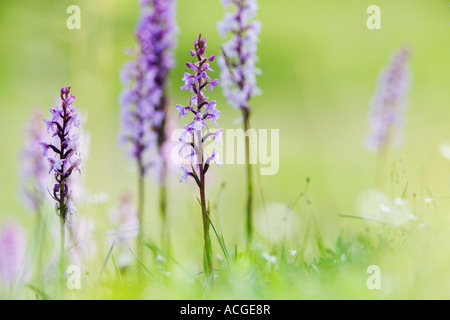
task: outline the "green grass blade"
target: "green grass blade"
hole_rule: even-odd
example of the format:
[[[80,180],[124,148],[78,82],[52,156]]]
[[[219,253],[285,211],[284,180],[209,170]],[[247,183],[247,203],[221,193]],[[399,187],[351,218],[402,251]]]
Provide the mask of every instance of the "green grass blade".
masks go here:
[[[407,191],[409,183],[409,180],[406,184],[401,197],[402,199],[406,199],[407,197]]]
[[[191,272],[187,269],[180,263],[174,258],[168,254],[166,252],[155,245],[148,242],[144,242],[147,247],[156,253],[161,255],[162,256],[166,259],[171,261],[181,269],[187,273],[187,274],[192,275],[192,272]]]
[[[221,236],[220,237],[213,223],[210,218],[209,213],[209,201],[208,203],[208,208],[207,213],[208,211],[207,217],[215,234],[217,238],[228,265],[231,269],[231,262],[228,251],[226,245],[223,235]]]
[[[114,240],[110,248],[102,266],[101,272],[100,273],[99,278],[97,282],[97,288],[100,285],[101,279],[104,271],[111,255],[113,249],[115,244],[115,242]]]
[[[121,284],[123,283],[123,280],[119,269],[116,262],[114,255],[112,254],[111,256],[115,269],[117,275]]]
[[[355,219],[369,221],[374,222],[381,223],[383,222],[378,221],[378,220],[362,216],[353,215],[349,214],[337,214],[338,217],[346,218],[350,218]]]
[[[27,284],[27,287],[34,291],[38,294],[45,300],[53,300],[53,298],[44,291],[31,284]]]
[[[129,249],[136,258],[141,265],[144,269],[153,279],[157,280],[156,276],[151,272],[139,258],[131,248],[129,248]]]

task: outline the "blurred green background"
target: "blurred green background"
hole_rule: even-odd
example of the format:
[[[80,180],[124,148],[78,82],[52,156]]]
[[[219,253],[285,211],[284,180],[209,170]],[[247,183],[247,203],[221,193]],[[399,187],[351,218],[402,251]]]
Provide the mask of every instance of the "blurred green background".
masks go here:
[[[440,144],[450,141],[450,104],[448,98],[450,79],[450,9],[447,1],[375,1],[381,8],[381,30],[367,30],[367,9],[374,1],[301,1],[291,0],[277,1],[261,0],[257,18],[262,21],[257,66],[264,72],[257,80],[263,94],[252,100],[254,128],[280,129],[280,166],[278,174],[257,179],[256,205],[260,219],[263,205],[262,192],[266,203],[290,204],[304,187],[306,176],[312,179],[307,193],[311,203],[300,201],[294,208],[295,233],[288,243],[291,248],[299,248],[313,217],[326,245],[333,246],[339,234],[350,236],[373,226],[364,221],[339,218],[338,213],[357,214],[355,204],[362,191],[374,187],[377,156],[364,149],[363,141],[369,130],[367,115],[379,72],[388,62],[391,52],[406,44],[413,49],[410,66],[414,74],[404,130],[405,141],[401,148],[389,151],[386,177],[388,181],[392,164],[402,162],[393,169],[398,177],[388,192],[398,197],[408,182],[407,196],[426,224],[424,230],[414,235],[400,255],[385,255],[372,263],[383,265],[391,281],[376,297],[450,297],[449,256],[450,162],[439,154]],[[2,139],[2,155],[0,159],[0,221],[10,217],[16,218],[27,228],[32,227],[33,219],[18,195],[19,152],[23,146],[22,126],[29,117],[31,108],[37,105],[46,115],[62,86],[71,85],[78,109],[87,113],[86,127],[91,136],[89,158],[85,165],[85,185],[91,194],[107,193],[108,202],[99,205],[87,205],[79,210],[79,216],[87,215],[94,218],[100,230],[107,230],[109,209],[118,205],[119,195],[125,190],[135,191],[136,174],[122,147],[118,146],[119,118],[118,96],[122,90],[118,74],[127,59],[123,48],[135,46],[134,31],[138,14],[137,1],[110,0],[40,1],[0,1],[0,135]],[[192,44],[200,32],[208,39],[209,53],[217,54],[222,43],[215,26],[224,13],[220,1],[178,0],[177,16],[179,30],[175,69],[170,74],[170,93],[174,105],[187,101],[188,93],[179,89]],[[176,256],[183,260],[201,261],[201,220],[192,185],[178,184],[179,176],[177,170],[170,178],[169,211]],[[207,197],[214,201],[219,198],[221,183],[225,183],[220,207],[225,237],[230,246],[243,246],[245,197],[243,165],[225,165],[210,171],[213,177]],[[159,217],[156,208],[157,194],[155,184],[149,181],[146,218],[150,237],[157,238]],[[220,89],[212,92],[209,97],[217,100],[221,115],[219,126],[234,129],[238,111],[227,105]],[[81,30],[67,30],[67,6],[75,4],[81,7]],[[358,297],[361,291],[339,291],[348,285],[341,278],[329,295]],[[427,206],[422,200],[424,196],[436,198],[434,206]],[[317,249],[312,243],[306,250],[313,257]],[[363,282],[361,294],[370,296]],[[311,295],[326,297],[321,291]],[[261,245],[270,245],[261,237]],[[219,69],[214,63],[217,78]]]

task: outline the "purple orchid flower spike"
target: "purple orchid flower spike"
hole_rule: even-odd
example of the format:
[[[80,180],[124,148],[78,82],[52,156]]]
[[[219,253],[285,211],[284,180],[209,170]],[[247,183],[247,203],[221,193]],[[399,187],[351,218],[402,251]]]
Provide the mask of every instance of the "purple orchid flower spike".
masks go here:
[[[187,69],[192,69],[193,73],[185,73],[183,79],[186,85],[181,87],[181,90],[189,90],[192,94],[187,106],[177,104],[176,108],[179,113],[179,118],[186,117],[191,113],[194,117],[193,121],[184,126],[184,129],[180,136],[180,155],[185,158],[199,160],[191,164],[195,171],[188,175],[185,173],[186,168],[182,167],[183,180],[187,181],[187,176],[198,177],[201,175],[201,169],[205,156],[199,151],[203,149],[203,144],[208,137],[213,136],[213,140],[219,139],[224,129],[217,129],[214,131],[210,131],[210,124],[206,121],[211,120],[215,126],[221,113],[216,107],[216,102],[212,101],[208,102],[208,98],[205,95],[206,88],[212,88],[211,84],[218,84],[218,79],[212,79],[208,76],[207,71],[212,71],[208,62],[214,61],[214,56],[208,56],[205,54],[206,46],[206,39],[200,35],[198,40],[194,42],[195,51],[191,49],[190,53],[197,62],[190,62],[186,63]],[[216,157],[218,157],[218,151],[215,151]]]
[[[220,55],[217,62],[221,70],[221,84],[226,100],[234,107],[240,109],[245,109],[245,112],[249,112],[249,101],[252,97],[261,93],[261,91],[256,85],[256,77],[261,71],[255,65],[258,59],[256,55],[258,38],[261,28],[261,24],[259,20],[254,20],[258,7],[257,0],[226,0],[221,2],[225,9],[231,7],[232,11],[227,12],[223,20],[219,21],[217,27],[221,36],[225,38],[228,34],[232,37],[222,46],[222,55]]]
[[[70,87],[65,87],[61,89],[61,105],[56,108],[51,108],[52,119],[48,120],[44,119],[45,124],[50,123],[49,129],[50,141],[42,141],[38,143],[43,155],[47,160],[49,169],[48,173],[53,173],[56,181],[52,193],[52,197],[57,203],[58,213],[63,220],[67,221],[67,205],[71,200],[71,189],[68,180],[74,170],[80,172],[82,163],[81,158],[81,153],[79,149],[79,134],[80,120],[79,115],[76,111],[76,107],[72,105],[75,100],[75,96],[70,94]]]
[[[375,92],[372,98],[370,110],[368,116],[370,127],[370,132],[366,138],[365,143],[365,147],[370,151],[378,153],[378,169],[376,175],[376,184],[378,188],[383,188],[384,180],[384,174],[388,150],[389,146],[400,146],[402,139],[401,130],[404,120],[405,113],[407,94],[409,90],[411,81],[411,73],[407,63],[412,51],[408,47],[403,47],[392,54],[390,64],[383,68],[378,78],[378,84]]]
[[[221,129],[211,132],[211,125],[208,121],[216,125],[220,114],[216,107],[216,101],[208,101],[204,91],[211,91],[218,83],[218,79],[212,79],[208,76],[208,72],[214,72],[210,67],[210,62],[214,61],[214,56],[208,56],[206,52],[207,42],[205,38],[200,34],[198,38],[194,43],[194,50],[190,50],[190,55],[195,59],[191,62],[186,63],[187,68],[192,70],[192,73],[185,73],[183,79],[185,85],[181,87],[181,90],[188,90],[193,94],[188,100],[188,106],[176,105],[176,108],[179,113],[179,118],[193,115],[193,121],[185,125],[179,139],[181,144],[180,151],[180,155],[185,159],[189,159],[190,166],[182,166],[181,171],[182,175],[180,181],[188,181],[189,177],[193,178],[199,188],[203,222],[205,262],[205,274],[208,282],[213,281],[212,249],[209,233],[210,224],[209,215],[209,206],[207,203],[205,193],[205,175],[209,167],[211,160],[220,166],[218,151],[214,151],[210,158],[204,152],[204,145],[209,137],[213,137],[213,140],[218,140],[223,130]]]
[[[79,137],[79,128],[81,124],[80,117],[73,103],[75,102],[75,96],[70,93],[70,87],[63,87],[60,92],[61,105],[55,108],[50,108],[50,112],[52,116],[51,120],[44,119],[50,136],[48,141],[39,142],[43,155],[47,159],[49,166],[49,174],[53,172],[55,180],[55,184],[51,193],[52,198],[56,201],[57,212],[60,218],[61,235],[60,248],[60,289],[64,294],[65,246],[65,224],[69,215],[76,214],[77,210],[73,203],[71,195],[72,191],[70,181],[70,177],[74,171],[81,172],[81,154],[78,141]]]
[[[244,130],[247,132],[250,128],[250,117],[251,111],[249,103],[250,99],[256,95],[261,94],[261,90],[256,86],[256,76],[262,72],[255,66],[258,59],[256,54],[257,50],[258,36],[261,29],[261,25],[260,21],[254,19],[258,8],[257,0],[221,0],[222,4],[225,10],[230,9],[225,15],[222,20],[218,22],[217,27],[220,34],[223,38],[230,36],[228,41],[225,42],[222,47],[222,53],[218,58],[218,64],[221,70],[221,85],[225,97],[229,104],[234,107],[241,110]],[[253,233],[253,179],[252,166],[250,163],[250,143],[247,138],[245,145],[247,189],[247,201],[246,208],[247,214],[246,221],[247,247],[250,249]]]
[[[151,167],[160,186],[160,212],[165,226],[166,214],[166,177],[168,161],[164,156],[164,150],[169,140],[167,136],[168,98],[166,92],[169,72],[174,66],[174,52],[177,29],[175,18],[175,0],[140,0],[140,16],[135,33],[138,44],[134,60],[126,63],[122,70],[121,78],[125,88],[121,96],[121,140],[129,146],[131,150],[130,156],[136,161],[139,173],[137,208],[140,224],[140,234],[138,238],[138,255],[142,255],[143,225],[143,220],[145,184],[144,180]]]
[[[135,59],[125,64],[121,73],[121,79],[125,87],[121,96],[121,121],[122,127],[121,140],[130,145],[132,150],[131,155],[138,163],[139,174],[142,178],[147,175],[147,170],[152,164],[154,156],[166,139],[165,132],[167,97],[165,93],[169,72],[174,66],[173,52],[175,47],[175,36],[177,32],[177,27],[175,21],[175,0],[140,0],[141,15],[137,25],[136,36],[138,43],[138,47],[135,53]]]
[[[48,148],[47,144],[41,142],[47,134],[41,123],[43,115],[38,109],[34,109],[30,120],[26,125],[24,129],[26,143],[20,155],[21,173],[20,171],[21,185],[20,193],[22,196],[24,201],[33,212],[39,215],[45,200],[45,196],[47,193],[47,186],[49,185],[50,181],[48,174],[48,161],[41,156],[44,151],[46,157]]]
[[[405,47],[393,53],[390,64],[382,69],[378,79],[378,86],[372,98],[372,106],[368,116],[369,122],[371,127],[371,131],[366,140],[366,146],[368,150],[377,152],[384,148],[391,143],[398,145],[401,141],[398,130],[396,132],[392,131],[400,128],[404,121],[404,112],[406,105],[406,96],[410,87],[411,77],[407,62],[411,54],[410,49]]]

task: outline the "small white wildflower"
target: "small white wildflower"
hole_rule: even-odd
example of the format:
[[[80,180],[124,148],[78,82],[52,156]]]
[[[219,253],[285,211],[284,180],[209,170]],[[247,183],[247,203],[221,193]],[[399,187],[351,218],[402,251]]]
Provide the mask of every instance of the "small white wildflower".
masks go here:
[[[390,208],[384,204],[382,203],[380,203],[379,207],[381,211],[386,213],[390,213],[392,212],[391,208]]]
[[[271,242],[279,242],[289,240],[294,240],[298,233],[298,229],[300,225],[299,215],[291,208],[287,204],[279,202],[272,202],[261,208],[255,214],[255,230],[257,230],[260,235]]]
[[[165,263],[166,261],[166,259],[162,256],[158,254],[157,258],[156,256],[156,261],[162,262]]]
[[[412,220],[418,220],[418,217],[411,213],[407,216]]]
[[[394,201],[395,205],[399,206],[406,205],[407,203],[406,199],[400,198],[402,197],[398,197],[394,199]]]
[[[370,220],[377,221],[381,223],[384,223],[399,227],[407,223],[412,220],[417,220],[417,217],[413,215],[409,208],[407,200],[400,197],[393,199],[375,190],[368,190],[363,193],[360,198],[358,203],[361,216]]]
[[[450,143],[442,143],[440,146],[440,152],[443,157],[449,160],[450,160]]]
[[[433,202],[435,200],[432,198],[427,198],[425,197],[423,198],[426,204],[429,204]]]
[[[119,268],[129,267],[132,263],[132,260],[128,253],[123,253],[118,255],[117,264]]]
[[[267,261],[271,263],[276,263],[277,258],[274,256],[272,256],[268,253],[266,252],[262,254],[263,258]]]
[[[295,256],[297,254],[297,250],[291,249],[290,251],[290,255],[293,256]]]

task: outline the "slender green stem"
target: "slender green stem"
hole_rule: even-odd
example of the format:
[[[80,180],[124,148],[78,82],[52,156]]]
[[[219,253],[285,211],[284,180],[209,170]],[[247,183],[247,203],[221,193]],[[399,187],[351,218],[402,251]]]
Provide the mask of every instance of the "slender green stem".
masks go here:
[[[384,145],[381,145],[379,150],[378,153],[378,157],[376,177],[376,186],[380,191],[384,191],[385,184],[385,180],[387,156],[388,146],[387,144],[382,144]]]
[[[168,252],[170,245],[169,241],[170,238],[169,233],[169,229],[167,225],[167,199],[166,176],[166,167],[164,163],[162,170],[161,179],[159,189],[159,211],[160,211],[162,227],[161,231],[162,249]]]
[[[65,271],[65,219],[63,214],[61,214],[60,219],[60,260],[59,273],[60,287],[60,291],[63,299],[65,296],[65,275],[64,277]]]
[[[205,272],[206,278],[208,282],[212,283],[213,277],[213,271],[212,250],[211,241],[209,231],[210,227],[210,223],[208,217],[208,212],[206,208],[205,190],[204,183],[200,189],[201,202],[202,212],[203,224],[204,240],[205,262]]]
[[[252,165],[250,162],[250,135],[247,133],[250,128],[249,117],[249,111],[247,107],[242,109],[244,121],[244,130],[246,134],[245,145],[246,176],[247,182],[246,184],[247,188],[246,217],[246,223],[247,249],[250,250],[253,236],[253,184]]]
[[[34,246],[36,247],[34,251],[36,255],[35,260],[36,258],[36,269],[35,274],[40,287],[42,284],[42,279],[43,281],[42,274],[43,267],[44,251],[45,235],[46,231],[44,218],[42,214],[42,210],[39,208],[37,211],[36,220],[37,218],[36,225],[36,235],[35,239],[36,239]]]
[[[202,212],[203,223],[204,241],[205,265],[205,275],[208,283],[213,284],[213,268],[212,249],[210,236],[209,231],[210,227],[210,223],[208,217],[209,213],[206,206],[205,191],[204,183],[202,183],[202,187],[200,188],[200,192]]]
[[[213,268],[212,249],[210,236],[209,231],[210,228],[209,213],[207,209],[205,191],[205,175],[203,169],[203,165],[204,161],[203,156],[202,133],[198,131],[198,142],[199,154],[200,162],[199,160],[200,185],[199,187],[200,191],[200,198],[202,213],[204,240],[204,270],[206,279],[209,284],[213,287]]]
[[[142,258],[143,260],[143,246],[144,242],[143,221],[144,201],[145,185],[145,181],[140,171],[138,179],[138,199],[137,212],[139,223],[139,233],[137,239],[137,253],[141,260]]]

